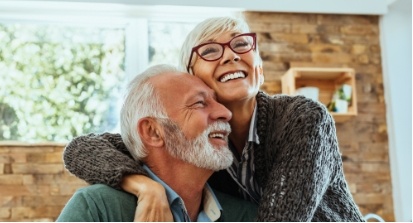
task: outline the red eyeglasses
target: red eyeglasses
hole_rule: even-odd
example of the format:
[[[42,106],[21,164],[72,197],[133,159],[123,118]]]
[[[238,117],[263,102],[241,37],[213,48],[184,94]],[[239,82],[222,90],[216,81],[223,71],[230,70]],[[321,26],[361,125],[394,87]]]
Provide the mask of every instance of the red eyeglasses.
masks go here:
[[[248,52],[256,48],[256,33],[244,33],[234,37],[229,41],[225,43],[210,42],[201,44],[195,47],[193,47],[190,55],[190,59],[187,68],[188,73],[191,65],[192,57],[194,52],[205,61],[214,61],[218,60],[223,57],[224,50],[226,45],[235,53],[239,54],[243,54]]]

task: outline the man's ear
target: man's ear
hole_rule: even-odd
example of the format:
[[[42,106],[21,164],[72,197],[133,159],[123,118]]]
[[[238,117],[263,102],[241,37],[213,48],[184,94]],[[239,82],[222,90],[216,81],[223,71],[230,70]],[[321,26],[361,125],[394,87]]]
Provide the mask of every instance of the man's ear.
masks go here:
[[[149,117],[145,117],[145,118],[140,119],[138,123],[138,133],[140,136],[144,144],[147,145],[154,147],[161,147],[164,145],[164,141],[162,135],[162,129],[158,122],[154,119]]]

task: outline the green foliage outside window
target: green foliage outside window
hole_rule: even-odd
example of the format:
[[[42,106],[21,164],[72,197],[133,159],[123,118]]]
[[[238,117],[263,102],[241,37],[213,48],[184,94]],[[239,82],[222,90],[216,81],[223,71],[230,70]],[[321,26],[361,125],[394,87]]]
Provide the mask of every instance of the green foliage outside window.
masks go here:
[[[48,25],[6,24],[0,24],[0,140],[35,141],[67,141],[73,137],[91,132],[111,131],[117,123],[117,102],[122,81],[124,77],[124,30],[115,28],[80,27]]]

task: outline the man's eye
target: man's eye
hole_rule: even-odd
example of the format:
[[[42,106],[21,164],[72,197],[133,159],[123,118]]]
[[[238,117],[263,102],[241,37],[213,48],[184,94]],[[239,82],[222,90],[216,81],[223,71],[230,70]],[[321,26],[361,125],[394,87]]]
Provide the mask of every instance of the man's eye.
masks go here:
[[[196,106],[202,106],[202,107],[206,105],[205,101],[199,101],[194,104]]]

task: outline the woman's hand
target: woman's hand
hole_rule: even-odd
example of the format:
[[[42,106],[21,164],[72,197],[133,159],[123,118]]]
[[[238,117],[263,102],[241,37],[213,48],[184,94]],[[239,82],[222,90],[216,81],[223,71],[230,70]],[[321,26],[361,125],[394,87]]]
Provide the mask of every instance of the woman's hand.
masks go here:
[[[156,182],[149,178],[145,176],[141,175],[129,175],[124,177],[121,186],[124,190],[137,196],[138,198],[138,204],[135,212],[135,216],[134,221],[143,222],[155,221],[156,222],[173,222],[173,218],[170,209],[164,187],[160,183]]]

